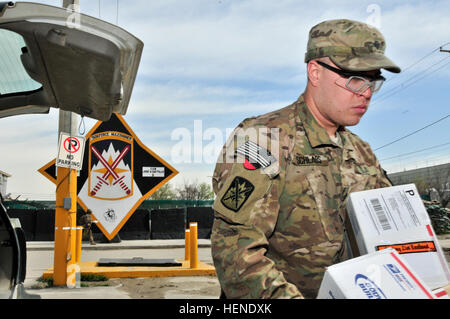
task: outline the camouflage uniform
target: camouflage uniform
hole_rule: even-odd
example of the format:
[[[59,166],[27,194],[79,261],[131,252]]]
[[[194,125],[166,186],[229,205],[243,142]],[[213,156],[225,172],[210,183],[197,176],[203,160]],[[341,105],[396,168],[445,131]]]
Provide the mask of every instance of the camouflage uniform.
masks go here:
[[[349,193],[368,189],[392,186],[368,144],[344,127],[340,127],[337,133],[338,139],[333,141],[325,130],[318,123],[308,109],[302,95],[296,102],[280,110],[245,120],[236,128],[224,146],[213,175],[213,187],[216,197],[213,207],[215,215],[211,238],[213,259],[222,290],[227,298],[315,298],[317,294],[326,266],[351,258],[345,227],[347,220],[345,205]],[[256,130],[258,134],[249,134],[249,130]]]

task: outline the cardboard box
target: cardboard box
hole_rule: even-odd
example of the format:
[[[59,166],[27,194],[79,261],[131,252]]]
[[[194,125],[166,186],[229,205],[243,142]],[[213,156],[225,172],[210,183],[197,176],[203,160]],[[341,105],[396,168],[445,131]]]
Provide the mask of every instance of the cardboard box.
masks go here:
[[[450,299],[450,285],[445,287],[437,289],[436,289],[432,291],[435,296],[439,299]]]
[[[357,257],[328,267],[324,275],[317,297],[319,299],[439,299],[419,276],[408,264],[406,260],[392,248],[388,248],[383,250]],[[442,299],[446,293],[439,292]]]
[[[395,249],[411,266],[427,284],[432,289],[442,288],[450,283],[450,271],[446,259],[435,234],[429,216],[414,184],[402,185],[351,193],[347,203],[347,210],[356,242],[357,248],[361,255],[385,249],[390,247]]]

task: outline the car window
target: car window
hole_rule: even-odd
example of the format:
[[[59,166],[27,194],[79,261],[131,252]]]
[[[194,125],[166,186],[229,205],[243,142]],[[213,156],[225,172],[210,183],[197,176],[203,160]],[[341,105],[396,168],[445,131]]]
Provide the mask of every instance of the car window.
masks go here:
[[[22,48],[26,47],[25,43],[21,35],[8,30],[0,29],[0,95],[32,91],[40,88],[41,84],[33,80],[26,72],[21,61]]]

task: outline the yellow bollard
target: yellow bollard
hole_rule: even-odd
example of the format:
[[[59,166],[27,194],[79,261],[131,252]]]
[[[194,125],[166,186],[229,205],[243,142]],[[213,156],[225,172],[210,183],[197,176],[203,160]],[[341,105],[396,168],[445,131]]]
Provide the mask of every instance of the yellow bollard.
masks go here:
[[[185,260],[189,260],[190,258],[190,229],[186,229],[185,232]]]
[[[195,221],[194,223],[190,223],[190,268],[198,268],[198,255],[197,234],[197,224]]]

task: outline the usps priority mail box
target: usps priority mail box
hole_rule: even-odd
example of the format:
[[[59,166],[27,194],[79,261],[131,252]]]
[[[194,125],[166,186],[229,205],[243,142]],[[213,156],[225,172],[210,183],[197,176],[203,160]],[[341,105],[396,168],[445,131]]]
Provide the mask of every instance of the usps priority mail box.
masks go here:
[[[428,285],[432,289],[444,287],[450,283],[450,272],[446,259],[432,226],[430,218],[414,184],[402,185],[351,193],[347,203],[347,209],[359,251],[361,255],[393,247],[403,257]]]
[[[317,299],[439,299],[419,276],[395,249],[389,248],[383,250],[357,257],[328,267],[324,275],[318,294]]]

